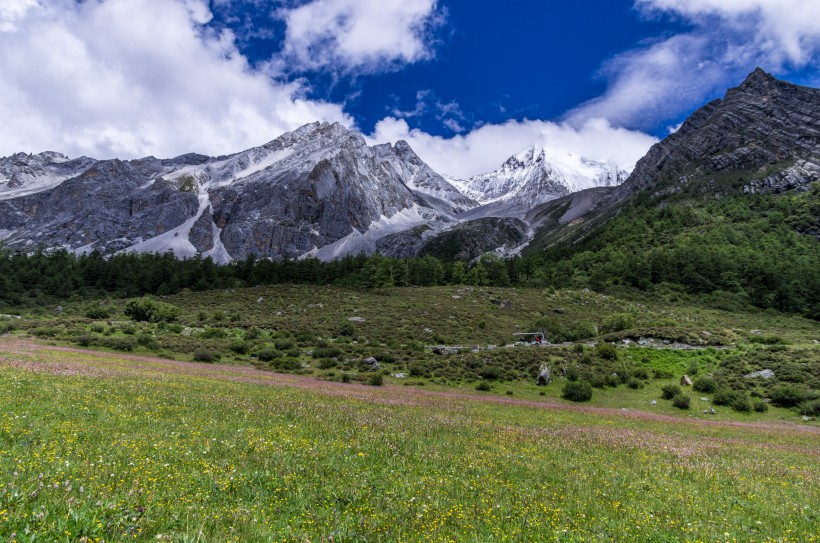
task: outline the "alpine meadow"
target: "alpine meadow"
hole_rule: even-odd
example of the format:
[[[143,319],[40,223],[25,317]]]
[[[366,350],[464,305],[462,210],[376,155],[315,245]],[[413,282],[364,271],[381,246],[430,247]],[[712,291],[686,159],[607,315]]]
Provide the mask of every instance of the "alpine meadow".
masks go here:
[[[767,3],[596,1],[585,14],[565,6],[465,5],[459,0],[305,0],[297,2],[134,0],[32,2],[13,0],[0,16],[0,147],[64,144],[65,150],[14,151],[0,161],[0,540],[11,543],[216,542],[319,543],[427,542],[820,543],[820,95],[816,75],[819,35],[801,0],[784,2],[775,14]],[[579,67],[541,74],[559,49]],[[575,82],[582,70],[599,74],[594,85]],[[594,34],[609,29],[582,47],[572,33]],[[477,78],[481,62],[494,77]]]

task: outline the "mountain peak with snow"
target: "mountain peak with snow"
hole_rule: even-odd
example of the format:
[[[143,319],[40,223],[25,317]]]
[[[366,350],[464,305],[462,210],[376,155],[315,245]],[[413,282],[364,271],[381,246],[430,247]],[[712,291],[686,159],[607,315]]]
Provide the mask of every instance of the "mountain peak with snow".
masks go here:
[[[530,207],[588,188],[620,185],[630,173],[614,164],[593,160],[571,153],[559,153],[542,146],[532,146],[507,159],[498,170],[476,176],[464,181],[451,180],[464,194],[483,204],[502,203]]]

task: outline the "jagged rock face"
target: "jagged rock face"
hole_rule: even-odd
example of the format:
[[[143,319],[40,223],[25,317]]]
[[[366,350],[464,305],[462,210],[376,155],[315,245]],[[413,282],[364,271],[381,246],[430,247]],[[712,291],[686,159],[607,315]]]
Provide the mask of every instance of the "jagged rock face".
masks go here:
[[[651,148],[647,155],[640,160],[618,194],[623,197],[665,180],[681,176],[686,169],[696,167],[699,173],[759,170],[778,165],[781,171],[768,180],[750,185],[748,191],[802,189],[818,179],[817,171],[820,164],[820,90],[798,86],[776,79],[758,68],[738,87],[729,90],[722,100],[714,100],[698,110],[673,134]]]
[[[20,153],[4,158],[0,158],[0,200],[18,197],[52,187],[83,172],[97,161],[86,157],[82,157],[72,160],[62,154],[54,152],[44,152],[34,155]]]
[[[629,173],[614,165],[591,160],[571,154],[561,155],[552,153],[541,147],[532,147],[506,160],[499,170],[474,177],[467,181],[456,182],[464,193],[470,195],[483,204],[500,203],[513,206],[522,206],[528,209],[548,201],[588,188],[620,185],[626,178]]]
[[[1,172],[31,175],[26,180],[34,193],[17,196],[8,189],[4,200],[0,191],[0,238],[13,247],[64,247],[74,250],[172,251],[178,256],[208,255],[222,261],[243,258],[251,254],[268,257],[298,257],[337,244],[330,257],[360,250],[375,251],[375,239],[424,223],[447,224],[458,210],[473,204],[422,162],[405,143],[368,147],[361,135],[337,124],[313,123],[280,137],[263,146],[229,156],[214,158],[192,154],[163,161],[150,157],[133,161],[79,159],[72,161],[54,153],[30,156],[18,155],[0,160]]]
[[[528,230],[527,224],[516,218],[484,218],[458,224],[452,228],[439,233],[424,243],[421,254],[434,256],[444,260],[472,260],[490,251],[501,249],[513,249],[526,241]]]

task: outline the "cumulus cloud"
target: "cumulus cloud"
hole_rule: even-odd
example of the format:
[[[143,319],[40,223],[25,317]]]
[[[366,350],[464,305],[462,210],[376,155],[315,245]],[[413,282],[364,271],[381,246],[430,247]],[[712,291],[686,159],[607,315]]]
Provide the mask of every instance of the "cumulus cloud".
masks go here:
[[[433,58],[429,32],[443,20],[443,12],[437,8],[437,0],[315,0],[295,8],[280,10],[277,15],[286,22],[287,28],[283,50],[277,64],[281,69],[302,71],[327,69],[349,73],[371,73],[389,70],[406,64]]]
[[[578,123],[590,118],[605,117],[614,123],[634,127],[648,128],[660,120],[670,119],[702,103],[704,99],[731,85],[736,84],[757,66],[776,73],[788,69],[801,68],[815,64],[820,54],[820,19],[817,15],[817,0],[649,0],[636,0],[636,7],[647,17],[671,16],[683,19],[693,27],[691,31],[661,39],[615,57],[603,66],[602,75],[611,82],[604,95],[578,107],[567,115],[568,120]]]
[[[577,126],[538,120],[511,121],[501,124],[490,124],[479,127],[466,134],[446,138],[429,134],[417,129],[411,129],[406,120],[393,117],[388,117],[379,122],[369,139],[371,143],[394,142],[401,139],[406,140],[419,156],[435,170],[459,178],[468,178],[474,175],[495,170],[509,157],[532,145],[542,145],[558,153],[571,153],[591,159],[614,163],[629,171],[657,139],[644,133],[613,127],[605,118],[589,119]]]
[[[0,9],[0,119],[4,120],[0,137],[0,156],[19,151],[57,150],[75,156],[81,154],[98,157],[168,156],[193,151],[211,154],[229,153],[263,143],[287,131],[316,120],[338,121],[351,126],[354,121],[337,105],[304,98],[305,90],[299,83],[277,83],[250,68],[229,31],[213,32],[206,27],[211,15],[205,0],[91,0],[79,3],[74,0],[4,0]]]

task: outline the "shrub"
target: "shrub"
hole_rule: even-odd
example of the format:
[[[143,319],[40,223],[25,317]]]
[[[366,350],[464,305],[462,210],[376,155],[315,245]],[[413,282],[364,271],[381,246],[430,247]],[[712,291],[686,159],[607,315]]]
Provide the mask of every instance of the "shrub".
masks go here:
[[[493,388],[492,387],[490,383],[486,381],[482,381],[475,386],[476,391],[489,391]]]
[[[667,384],[662,387],[662,392],[661,397],[664,399],[672,399],[678,395],[682,392],[679,386],[671,384]]]
[[[111,315],[112,311],[111,307],[98,306],[90,308],[86,311],[85,316],[91,319],[108,319]]]
[[[312,357],[315,359],[326,358],[333,358],[337,357],[342,354],[341,350],[337,348],[315,348],[312,353]]]
[[[260,329],[254,326],[244,332],[243,336],[246,341],[252,341],[259,338],[260,334]]]
[[[711,393],[717,390],[718,387],[716,382],[712,379],[707,377],[700,377],[695,379],[693,383],[693,389],[696,391],[706,393]]]
[[[628,380],[626,384],[627,384],[628,388],[633,389],[640,389],[644,387],[644,386],[643,382],[633,377]]]
[[[478,374],[481,378],[489,380],[497,380],[500,376],[500,369],[496,367],[487,365],[482,367],[478,372]]]
[[[632,375],[635,378],[645,380],[649,379],[650,375],[648,370],[645,368],[638,368],[633,370]]]
[[[117,350],[122,351],[130,352],[136,347],[136,343],[133,339],[129,338],[121,337],[112,337],[104,340],[103,345],[106,347]]]
[[[630,328],[633,324],[635,319],[632,315],[625,313],[614,313],[604,318],[599,331],[603,334],[611,333],[621,331]]]
[[[568,400],[576,402],[582,402],[590,400],[593,392],[590,384],[583,381],[574,382],[570,381],[565,384],[562,390],[562,397]]]
[[[257,352],[257,358],[262,361],[269,362],[273,360],[282,356],[280,352],[275,349],[271,347],[266,347]]]
[[[621,384],[621,380],[619,376],[615,373],[612,373],[605,378],[606,385],[612,387],[617,387]]]
[[[807,400],[807,396],[805,392],[795,387],[786,385],[787,386],[780,386],[772,391],[770,397],[773,404],[780,407],[794,407]]]
[[[218,361],[221,359],[221,354],[215,351],[208,349],[199,349],[194,352],[193,358],[195,361],[202,362],[210,363]]]
[[[368,379],[368,384],[371,386],[382,386],[384,382],[384,376],[379,373],[371,375]]]
[[[227,332],[221,328],[217,328],[209,327],[202,331],[199,335],[201,338],[208,339],[223,339],[227,337]]]
[[[86,335],[82,335],[77,337],[76,337],[74,341],[79,345],[85,347],[87,347],[93,344],[94,340],[94,338],[90,336]]]
[[[578,381],[580,377],[580,369],[576,366],[572,366],[567,370],[566,377],[567,379],[572,382]]]
[[[756,400],[753,404],[753,408],[755,412],[762,413],[764,413],[768,411],[768,404],[761,400]]]
[[[149,298],[141,298],[132,300],[127,303],[124,311],[125,315],[137,322],[150,322],[154,323],[161,322],[172,322],[176,320],[179,312],[178,308],[172,305]]]
[[[318,363],[319,368],[325,370],[329,369],[334,368],[337,366],[337,361],[332,359],[326,358],[324,358],[319,360],[319,365]]]
[[[681,393],[676,395],[672,399],[672,404],[677,408],[681,409],[686,410],[690,408],[690,397],[687,395]]]
[[[801,415],[808,416],[820,416],[820,399],[814,399],[816,400],[805,401],[799,405],[799,411]]]
[[[106,327],[105,323],[99,322],[93,322],[89,327],[92,332],[101,334],[105,332]]]
[[[343,383],[349,383],[351,380],[350,374],[346,373],[342,373],[340,380]]]
[[[278,339],[274,341],[274,344],[278,350],[282,351],[286,351],[294,347],[294,342],[286,339]]]
[[[617,360],[617,351],[614,345],[607,343],[600,343],[596,346],[596,350],[599,357],[604,360],[610,360],[612,361]]]
[[[753,406],[750,400],[744,396],[736,399],[731,405],[732,409],[736,411],[741,412],[747,413],[752,411]]]
[[[237,354],[243,355],[248,353],[250,349],[250,345],[245,341],[241,340],[237,340],[232,342],[229,346],[230,350]]]
[[[745,394],[741,392],[733,390],[720,390],[713,396],[713,403],[716,405],[720,405],[731,406],[745,399]]]

